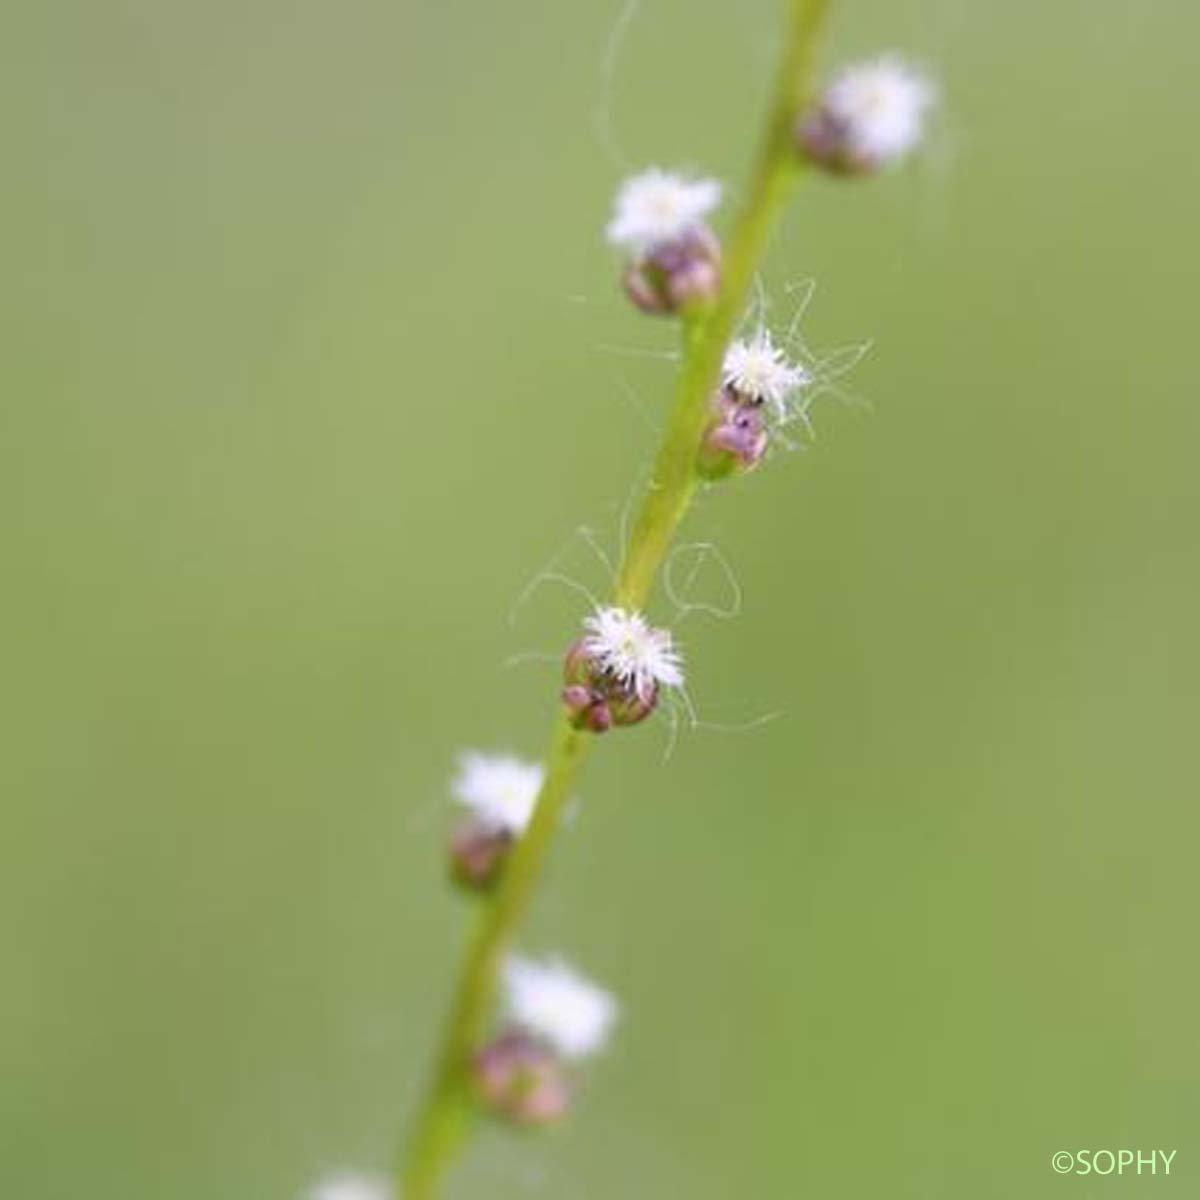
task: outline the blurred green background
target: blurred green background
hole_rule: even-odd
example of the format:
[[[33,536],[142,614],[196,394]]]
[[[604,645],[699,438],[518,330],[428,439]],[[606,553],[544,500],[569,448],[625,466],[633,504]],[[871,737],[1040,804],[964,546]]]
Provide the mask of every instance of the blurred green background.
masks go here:
[[[507,623],[520,590],[581,522],[611,544],[669,402],[672,329],[628,309],[600,231],[623,167],[658,161],[744,178],[779,28],[777,4],[645,0],[609,59],[621,3],[49,0],[6,10],[0,112],[5,146],[3,448],[5,750],[0,1011],[0,1194],[32,1200],[289,1200],[330,1166],[385,1167],[424,1076],[467,915],[442,880],[448,774],[460,746],[539,752],[555,702],[555,667],[510,655],[561,650],[582,613],[576,596],[545,589]],[[740,620],[680,622],[702,719],[718,726],[784,713],[760,729],[687,731],[668,762],[662,721],[597,746],[525,945],[562,951],[621,995],[625,1018],[571,1125],[542,1139],[485,1134],[453,1182],[452,1197],[1037,1197],[1189,1194],[1200,1170],[1196,923],[1197,510],[1195,49],[1200,14],[1183,0],[846,3],[837,3],[827,61],[899,46],[937,71],[945,110],[923,161],[876,184],[811,183],[783,227],[764,278],[781,322],[790,281],[819,280],[804,335],[818,349],[874,339],[850,386],[867,407],[821,406],[817,444],[703,500],[685,536],[719,544],[746,593]],[[1057,1149],[1177,1149],[1172,1179],[1059,1178],[1049,1164]],[[605,573],[576,541],[562,569],[597,591]]]

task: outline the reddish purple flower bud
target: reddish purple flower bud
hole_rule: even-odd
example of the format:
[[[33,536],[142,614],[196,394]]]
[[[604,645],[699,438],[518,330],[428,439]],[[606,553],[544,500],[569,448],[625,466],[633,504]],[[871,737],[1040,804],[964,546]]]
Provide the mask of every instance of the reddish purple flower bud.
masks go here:
[[[517,1124],[538,1125],[550,1123],[562,1117],[570,1106],[570,1096],[558,1055],[543,1043],[520,1031],[507,1031],[473,1057],[471,1075],[477,1094],[486,1105],[499,1115]]]
[[[462,753],[452,788],[454,798],[468,810],[469,816],[455,832],[451,840],[449,853],[451,874],[461,885],[484,891],[495,883],[517,838],[523,833],[533,815],[544,780],[544,771],[540,764],[525,761],[508,754],[487,754],[473,751]]]
[[[614,725],[614,718],[610,706],[602,699],[598,699],[588,708],[586,716],[586,725],[592,732],[599,733],[607,732]]]
[[[596,697],[588,687],[579,684],[575,684],[563,688],[562,698],[569,711],[574,715],[582,714],[592,706]]]
[[[847,129],[843,123],[830,113],[820,109],[805,117],[797,127],[797,142],[806,156],[832,174],[846,176],[866,175],[873,172],[876,164],[870,159],[851,153]]]
[[[891,55],[845,68],[823,91],[814,110],[802,118],[796,130],[799,146],[808,158],[836,175],[859,175],[871,173],[899,162],[918,145],[923,135],[926,114],[935,101],[935,89],[921,73]]]
[[[449,856],[451,873],[456,882],[473,890],[484,891],[490,889],[497,881],[510,853],[515,839],[509,830],[488,825],[480,820],[468,820],[453,833],[450,843]]]
[[[653,314],[672,314],[713,302],[719,290],[721,250],[717,238],[707,226],[700,224],[687,230],[676,239],[662,244],[635,259],[625,271],[623,284],[628,295],[642,311]]]
[[[652,275],[644,260],[629,264],[622,277],[622,285],[627,295],[642,312],[653,315],[669,314],[671,310],[660,279]]]
[[[607,240],[627,253],[630,265],[624,276],[625,291],[642,311],[658,314],[674,313],[711,303],[719,287],[720,246],[705,221],[708,215],[719,203],[722,190],[719,182],[652,168],[626,180],[617,194],[613,216],[605,229]]]
[[[724,478],[736,471],[747,471],[757,466],[767,451],[769,436],[762,403],[742,396],[727,385],[716,393],[713,402],[713,415],[702,442],[697,459],[697,471],[704,479],[713,480]]]
[[[658,705],[659,689],[656,684],[645,696],[641,695],[626,686],[614,690],[607,703],[607,707],[612,723],[621,726],[632,726],[648,718]]]
[[[568,652],[564,665],[564,677],[566,684],[562,696],[573,724],[578,728],[602,734],[613,727],[634,725],[648,717],[657,705],[659,690],[654,684],[643,694],[639,694],[632,682],[618,679],[590,656],[581,638]]]
[[[667,276],[666,287],[673,312],[682,312],[712,303],[718,295],[721,279],[720,270],[716,263],[703,260],[698,260],[689,263]]]

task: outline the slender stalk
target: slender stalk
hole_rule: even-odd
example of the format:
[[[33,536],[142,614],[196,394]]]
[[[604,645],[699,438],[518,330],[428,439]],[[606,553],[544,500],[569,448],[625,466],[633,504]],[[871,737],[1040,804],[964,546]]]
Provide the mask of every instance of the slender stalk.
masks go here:
[[[792,0],[792,22],[766,133],[747,200],[728,242],[721,295],[710,309],[690,315],[684,324],[684,359],[672,413],[615,588],[614,603],[629,608],[641,608],[700,483],[694,464],[707,421],[723,353],[747,304],[753,278],[777,218],[800,175],[802,166],[793,146],[792,126],[811,86],[811,57],[829,0]],[[563,715],[555,723],[546,776],[531,823],[515,847],[495,894],[485,902],[467,949],[430,1090],[418,1117],[401,1172],[404,1200],[434,1200],[472,1116],[467,1066],[483,1037],[494,999],[503,959],[526,912],[592,734],[574,730]]]
[[[404,1200],[431,1200],[461,1138],[468,1128],[471,1106],[465,1072],[471,1056],[479,1046],[492,1003],[504,954],[527,908],[543,862],[558,827],[582,759],[592,735],[573,729],[564,716],[556,720],[546,776],[531,822],[514,847],[495,895],[483,906],[478,925],[468,947],[451,1011],[447,1022],[434,1081],[412,1141],[403,1171]]]
[[[714,308],[685,326],[685,359],[677,387],[675,406],[654,469],[647,496],[634,528],[615,594],[615,603],[628,607],[641,607],[699,484],[695,461],[724,351],[746,307],[752,282],[777,218],[802,173],[802,161],[794,150],[793,126],[811,87],[812,57],[829,0],[794,0],[791,35],[780,67],[774,103],[748,197],[727,245],[722,290]]]

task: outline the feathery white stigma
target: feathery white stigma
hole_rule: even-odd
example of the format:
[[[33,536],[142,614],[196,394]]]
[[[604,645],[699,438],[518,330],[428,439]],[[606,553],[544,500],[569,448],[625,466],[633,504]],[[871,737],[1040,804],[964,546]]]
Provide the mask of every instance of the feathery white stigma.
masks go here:
[[[730,344],[723,359],[722,383],[747,399],[769,403],[782,414],[786,401],[791,394],[810,380],[804,368],[788,361],[781,350],[773,345],[768,331],[763,327],[750,341],[736,340]]]
[[[384,1180],[365,1176],[346,1173],[327,1177],[308,1193],[308,1200],[392,1200],[392,1192],[390,1187]]]
[[[847,67],[829,86],[822,99],[822,108],[838,126],[849,153],[857,159],[881,165],[897,161],[914,148],[921,139],[926,114],[936,100],[936,90],[928,79],[895,56],[889,55],[872,61]]]
[[[518,835],[524,831],[532,815],[544,778],[543,766],[510,756],[466,752],[459,757],[459,771],[452,784],[452,793],[457,800],[471,810],[482,823],[492,829]]]
[[[508,1012],[513,1022],[526,1032],[545,1041],[567,1058],[580,1058],[590,1055],[602,1047],[618,1014],[618,1006],[614,997],[591,982],[560,960],[540,962],[513,955],[506,963],[504,977]]]
[[[684,680],[682,660],[668,631],[652,628],[641,614],[613,606],[600,608],[583,622],[587,631],[582,646],[589,658],[644,700],[649,700],[658,684],[673,687],[681,687]]]
[[[608,241],[635,254],[648,253],[663,245],[677,240],[701,223],[704,217],[719,204],[722,188],[718,181],[710,179],[691,180],[683,176],[653,168],[624,181],[617,195],[614,214],[605,231]]]

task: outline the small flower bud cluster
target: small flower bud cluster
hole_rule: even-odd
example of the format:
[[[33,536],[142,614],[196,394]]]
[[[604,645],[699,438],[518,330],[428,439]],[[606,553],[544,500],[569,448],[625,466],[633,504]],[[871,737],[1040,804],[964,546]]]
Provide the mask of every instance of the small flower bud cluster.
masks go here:
[[[930,81],[896,57],[891,55],[845,68],[823,91],[814,110],[804,116],[797,127],[798,144],[809,159],[835,174],[852,175],[870,174],[899,162],[917,146],[923,135],[926,116],[937,96]]]
[[[612,606],[600,608],[584,621],[586,634],[569,649],[564,665],[564,686],[562,697],[574,727],[602,733],[616,726],[636,725],[655,711],[662,686],[681,687],[684,680],[682,660],[668,631],[652,628],[641,614]]]
[[[504,976],[507,1019],[500,1033],[472,1059],[472,1077],[477,1097],[495,1113],[518,1125],[540,1125],[555,1121],[566,1113],[570,1104],[568,1064],[596,1053],[605,1043],[619,1010],[613,997],[557,959],[543,963],[514,956],[506,965]]]
[[[654,314],[674,314],[714,300],[720,284],[721,245],[704,220],[720,201],[721,185],[712,179],[693,180],[654,168],[627,180],[618,192],[614,215],[606,229],[607,240],[630,255],[622,281],[627,294],[642,311]]]
[[[769,442],[769,432],[761,407],[744,402],[733,389],[723,386],[713,396],[712,416],[697,459],[697,470],[703,478],[714,481],[736,472],[753,469],[765,457]]]
[[[454,832],[450,845],[451,872],[455,879],[468,888],[485,891],[496,883],[516,840],[524,831],[532,816],[544,777],[542,766],[505,755],[488,755],[469,751],[462,755],[452,789],[453,797],[468,810],[468,818]]]
[[[762,327],[750,341],[736,340],[727,349],[723,362],[721,386],[713,398],[712,415],[697,458],[697,470],[703,478],[714,480],[755,468],[766,454],[769,442],[769,419],[785,420],[789,402],[795,393],[812,381],[804,367],[789,362],[781,350],[773,345],[769,332]]]

